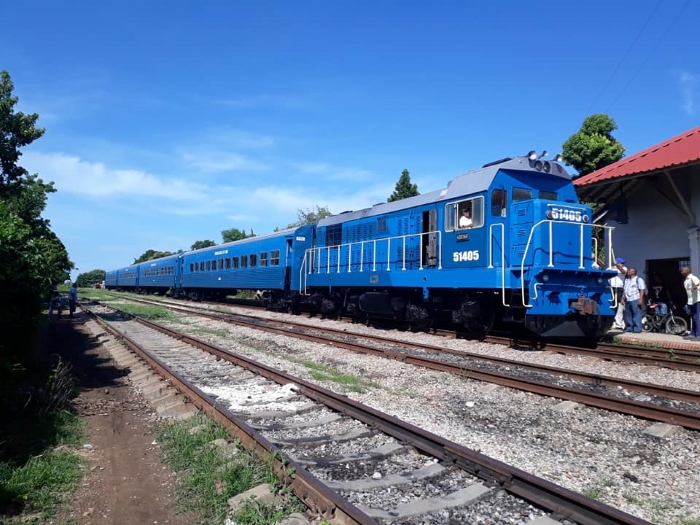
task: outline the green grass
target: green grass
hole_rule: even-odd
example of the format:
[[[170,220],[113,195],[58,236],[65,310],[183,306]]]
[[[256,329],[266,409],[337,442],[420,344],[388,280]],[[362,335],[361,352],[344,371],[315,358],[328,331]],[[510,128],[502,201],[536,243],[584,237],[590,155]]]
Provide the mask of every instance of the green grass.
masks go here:
[[[166,461],[172,469],[181,473],[179,489],[180,494],[181,510],[196,513],[201,523],[221,525],[227,516],[228,510],[227,500],[231,497],[263,483],[277,484],[277,480],[271,461],[266,462],[262,461],[250,451],[242,450],[233,458],[229,460],[222,459],[215,450],[206,446],[211,440],[230,437],[226,431],[203,416],[198,416],[188,421],[165,423],[158,430],[158,439],[162,443]],[[303,507],[295,500],[290,500],[285,509],[269,506],[264,506],[254,502],[246,506],[235,518],[237,524],[270,524],[279,521],[282,517]],[[189,432],[197,426],[197,432]]]
[[[27,523],[27,516],[45,520],[51,517],[54,510],[78,485],[82,475],[82,460],[71,449],[80,445],[84,434],[83,425],[77,416],[65,410],[50,412],[42,415],[41,424],[33,425],[27,421],[22,422],[21,429],[14,429],[15,434],[18,430],[23,438],[20,442],[8,443],[9,447],[3,450],[3,459],[0,463],[0,523],[5,523],[4,519],[11,523],[16,519]]]
[[[164,321],[177,322],[177,318],[172,311],[163,306],[136,304],[123,304],[118,305],[118,309],[129,314],[152,321],[156,321],[160,320]]]
[[[333,368],[323,364],[306,361],[301,363],[307,368],[311,370],[311,377],[316,380],[321,381],[328,381],[336,383],[342,386],[344,391],[351,391],[359,393],[364,393],[368,387],[376,387],[376,384],[353,375],[348,374],[344,374]]]

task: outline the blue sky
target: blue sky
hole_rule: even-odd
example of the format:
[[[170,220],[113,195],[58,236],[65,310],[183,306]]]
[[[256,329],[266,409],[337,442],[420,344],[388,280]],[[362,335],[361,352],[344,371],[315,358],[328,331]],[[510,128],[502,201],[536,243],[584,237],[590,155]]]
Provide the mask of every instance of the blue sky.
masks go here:
[[[22,165],[57,184],[45,213],[80,272],[127,265],[146,250],[185,250],[197,239],[221,240],[221,230],[233,227],[265,233],[296,220],[296,210],[321,205],[336,213],[385,201],[405,167],[422,193],[443,187],[453,177],[495,159],[547,148],[552,157],[588,114],[607,111],[620,125],[616,135],[630,154],[698,125],[700,113],[699,3],[690,0],[488,1],[298,1],[121,1],[116,8],[85,1],[51,3],[28,0],[4,5],[0,49],[0,68],[10,71],[23,112],[38,112],[47,134],[24,152]]]

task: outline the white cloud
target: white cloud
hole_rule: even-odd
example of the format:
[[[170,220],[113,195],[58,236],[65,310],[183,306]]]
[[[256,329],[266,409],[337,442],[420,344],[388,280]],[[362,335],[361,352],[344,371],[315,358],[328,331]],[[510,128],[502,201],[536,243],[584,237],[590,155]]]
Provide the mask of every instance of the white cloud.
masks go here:
[[[195,170],[206,173],[214,173],[234,171],[263,171],[269,169],[268,165],[241,154],[232,152],[228,152],[217,148],[205,147],[197,147],[187,150],[179,150],[178,153],[187,166]]]
[[[237,97],[215,100],[213,103],[237,109],[269,108],[288,109],[301,109],[305,107],[304,101],[298,97],[286,95],[258,94],[259,95]]]
[[[696,88],[700,79],[700,75],[694,74],[687,71],[680,71],[678,75],[678,79],[681,91],[682,99],[682,110],[688,115],[693,115],[695,111],[695,100]]]
[[[352,182],[355,181],[363,181],[371,179],[374,175],[371,171],[362,168],[341,166],[337,166],[322,162],[294,162],[290,165],[301,173],[308,175],[322,175],[325,180],[340,180]]]
[[[201,201],[207,198],[207,187],[176,178],[162,178],[138,169],[115,169],[98,162],[89,162],[78,157],[61,153],[43,153],[30,151],[23,154],[22,162],[30,172],[38,172],[45,181],[54,181],[59,191],[92,197],[121,196],[159,197],[179,201]]]

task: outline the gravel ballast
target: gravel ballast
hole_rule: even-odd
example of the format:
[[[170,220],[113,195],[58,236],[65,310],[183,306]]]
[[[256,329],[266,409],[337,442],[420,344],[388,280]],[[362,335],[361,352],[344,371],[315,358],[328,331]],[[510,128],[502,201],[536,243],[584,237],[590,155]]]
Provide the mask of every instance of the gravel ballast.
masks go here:
[[[172,327],[338,392],[446,438],[640,517],[664,525],[683,525],[700,519],[700,433],[682,429],[668,438],[656,438],[644,433],[653,423],[629,416],[582,406],[564,414],[554,409],[562,400],[544,397],[375,357],[192,316],[182,316]],[[595,358],[513,350],[497,345],[459,340],[446,340],[425,334],[390,332],[391,337],[488,355],[492,355],[682,388],[700,390],[698,373],[601,361]],[[365,386],[362,392],[347,391],[343,383],[313,380],[312,369],[304,364],[319,363],[345,374],[358,376]],[[377,333],[374,329],[332,321],[294,317],[295,321],[311,325],[320,324],[359,333]],[[255,313],[261,316],[283,320],[291,317],[270,312]]]

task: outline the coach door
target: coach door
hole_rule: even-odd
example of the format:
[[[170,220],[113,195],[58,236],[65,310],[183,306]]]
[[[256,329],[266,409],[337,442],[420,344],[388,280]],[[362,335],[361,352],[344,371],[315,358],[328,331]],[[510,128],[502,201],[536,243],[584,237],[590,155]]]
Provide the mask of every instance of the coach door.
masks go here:
[[[184,265],[184,258],[180,256],[179,261],[179,268],[178,277],[179,287],[182,287],[183,283]]]

